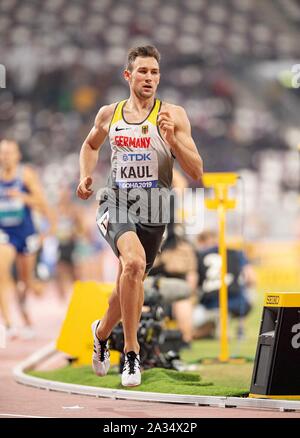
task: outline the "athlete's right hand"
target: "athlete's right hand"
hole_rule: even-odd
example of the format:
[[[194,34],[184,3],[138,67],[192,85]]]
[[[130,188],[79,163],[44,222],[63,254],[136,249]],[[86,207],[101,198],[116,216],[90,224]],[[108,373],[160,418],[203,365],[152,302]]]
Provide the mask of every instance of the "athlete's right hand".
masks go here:
[[[81,180],[77,188],[77,190],[76,192],[78,197],[84,200],[87,200],[94,192],[91,188],[92,183],[93,181],[91,177],[89,176]]]

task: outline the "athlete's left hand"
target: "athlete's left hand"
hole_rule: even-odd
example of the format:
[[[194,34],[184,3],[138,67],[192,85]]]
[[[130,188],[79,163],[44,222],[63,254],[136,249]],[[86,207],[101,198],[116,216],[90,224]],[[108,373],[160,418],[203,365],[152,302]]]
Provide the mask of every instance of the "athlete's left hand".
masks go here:
[[[176,143],[175,132],[175,124],[171,117],[169,112],[165,111],[162,111],[158,113],[158,124],[161,134],[166,142],[171,146],[175,144]]]

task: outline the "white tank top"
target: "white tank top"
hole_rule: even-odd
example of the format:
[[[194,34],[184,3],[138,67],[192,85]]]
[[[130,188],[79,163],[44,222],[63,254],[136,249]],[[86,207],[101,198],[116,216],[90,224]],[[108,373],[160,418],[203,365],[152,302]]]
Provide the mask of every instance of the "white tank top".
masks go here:
[[[108,187],[123,189],[141,188],[145,189],[164,188],[170,188],[172,182],[173,158],[170,148],[161,137],[157,123],[157,117],[161,107],[161,101],[156,98],[153,107],[146,119],[139,123],[129,123],[124,119],[123,110],[126,100],[119,102],[116,106],[109,129],[109,139],[112,151],[111,162],[111,170],[108,182]]]

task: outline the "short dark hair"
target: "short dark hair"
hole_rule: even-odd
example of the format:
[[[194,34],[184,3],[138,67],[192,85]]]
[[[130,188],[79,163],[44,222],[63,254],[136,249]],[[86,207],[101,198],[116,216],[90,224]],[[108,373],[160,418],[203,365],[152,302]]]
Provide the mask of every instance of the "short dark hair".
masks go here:
[[[133,48],[132,48],[128,51],[126,69],[130,71],[132,71],[132,65],[137,57],[153,57],[157,60],[158,64],[160,63],[160,59],[161,57],[159,52],[155,46],[148,45],[146,46],[140,46]]]

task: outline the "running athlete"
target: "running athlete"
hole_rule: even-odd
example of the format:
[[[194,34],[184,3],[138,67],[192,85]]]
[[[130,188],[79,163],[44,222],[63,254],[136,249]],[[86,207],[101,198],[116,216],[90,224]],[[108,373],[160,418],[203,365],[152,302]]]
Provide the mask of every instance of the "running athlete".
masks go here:
[[[18,144],[13,141],[4,140],[0,141],[0,307],[7,330],[7,335],[13,337],[14,333],[10,319],[8,294],[10,289],[10,272],[14,262],[16,263],[17,281],[17,298],[25,325],[22,330],[22,336],[28,338],[34,335],[30,318],[25,305],[28,290],[34,288],[34,270],[36,259],[36,254],[40,244],[40,238],[35,229],[32,218],[32,209],[38,209],[45,215],[53,228],[54,221],[44,198],[37,175],[29,166],[20,164],[21,156]]]
[[[83,143],[80,154],[80,182],[76,191],[80,198],[86,200],[93,194],[92,185],[92,173],[95,169],[100,148],[108,135],[112,151],[111,170],[105,194],[101,200],[97,215],[97,223],[101,233],[108,242],[119,259],[119,267],[115,288],[109,300],[109,307],[102,320],[95,321],[92,325],[94,340],[93,367],[98,376],[106,375],[110,366],[108,345],[107,341],[114,326],[121,320],[123,325],[125,362],[122,374],[122,386],[138,386],[141,382],[139,347],[137,333],[144,297],[143,280],[151,268],[160,246],[166,224],[159,220],[161,212],[158,206],[150,204],[151,216],[146,218],[141,215],[137,221],[138,212],[131,201],[124,204],[123,199],[124,192],[140,191],[143,201],[145,190],[148,195],[155,191],[163,189],[168,192],[171,188],[173,161],[175,157],[182,169],[196,181],[201,182],[202,174],[202,161],[192,138],[190,124],[186,113],[182,107],[160,101],[155,97],[160,78],[159,62],[161,56],[154,46],[132,48],[128,54],[127,64],[123,74],[131,92],[127,100],[102,107],[96,117],[94,126]],[[127,222],[120,220],[125,210]]]
[[[72,190],[68,187],[60,189],[60,195],[56,206],[57,218],[57,230],[56,235],[59,243],[58,250],[59,257],[57,262],[55,279],[59,295],[61,299],[65,299],[68,295],[68,291],[71,289],[71,285],[75,281],[77,276],[76,267],[74,262],[74,258],[76,243],[80,236],[85,233],[85,225],[83,224],[82,215],[80,215],[78,205],[75,204],[72,199]]]

